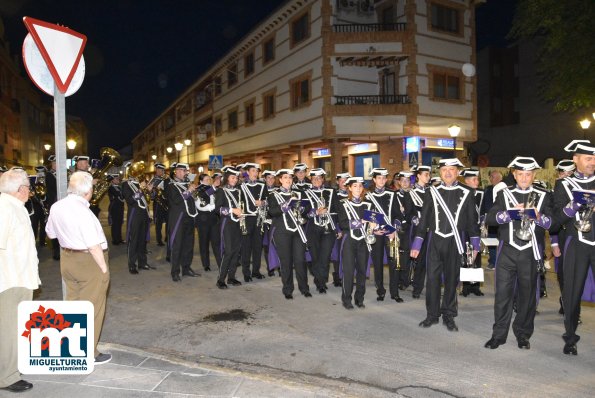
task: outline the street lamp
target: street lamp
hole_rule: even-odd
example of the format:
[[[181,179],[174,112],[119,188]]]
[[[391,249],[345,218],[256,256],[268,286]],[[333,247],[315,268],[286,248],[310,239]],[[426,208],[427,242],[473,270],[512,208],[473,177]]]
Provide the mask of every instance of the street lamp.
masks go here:
[[[191,145],[191,140],[189,139],[185,139],[184,141],[184,145],[189,146]]]
[[[191,140],[187,138],[187,139],[184,140],[184,144],[186,148],[186,158],[187,156],[186,162],[189,163],[190,163],[190,155],[189,151],[190,151]]]
[[[172,153],[173,150],[172,147],[167,147],[166,149],[167,153]]]
[[[157,159],[157,155],[154,154],[151,156],[152,160],[156,160]]]
[[[455,158],[456,156],[456,139],[459,134],[461,130],[461,127],[455,124],[451,124],[448,128],[449,135],[453,138],[453,154]]]
[[[185,145],[179,142],[176,142],[174,145],[175,148],[177,152],[177,158],[178,164],[180,161],[180,153],[184,146]]]
[[[52,146],[49,144],[44,144],[44,148],[47,152],[48,151],[50,150]]]
[[[586,118],[582,120],[579,123],[583,131],[583,139],[585,139],[586,135],[586,130],[590,127],[591,121]]]
[[[66,143],[67,147],[71,152],[71,156],[72,155],[72,151],[75,149],[77,144],[75,140],[73,139],[68,139]],[[71,161],[71,167],[72,165],[72,160]],[[72,159],[72,157],[72,156],[69,158]]]

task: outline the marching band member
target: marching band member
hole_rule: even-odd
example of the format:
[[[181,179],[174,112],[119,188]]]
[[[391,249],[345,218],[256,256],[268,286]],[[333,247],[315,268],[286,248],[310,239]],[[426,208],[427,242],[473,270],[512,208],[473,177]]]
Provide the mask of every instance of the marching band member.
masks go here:
[[[147,185],[145,181],[139,182],[136,177],[129,175],[122,187],[122,194],[128,206],[127,215],[127,230],[126,234],[127,250],[129,272],[132,274],[138,274],[138,269],[143,269],[148,270],[153,268],[147,264],[147,235],[149,232],[149,224],[150,220],[148,204],[144,194],[144,190],[153,188]],[[130,168],[130,163],[126,166]]]
[[[335,241],[331,255],[331,261],[333,265],[333,285],[336,287],[342,287],[342,282],[340,274],[340,250],[343,234],[336,214],[334,218],[337,229],[337,237]],[[336,174],[337,187],[335,193],[336,198],[334,203],[338,205],[341,199],[347,198],[349,194],[345,182],[352,176],[348,173],[345,172]]]
[[[82,171],[87,172],[91,175],[89,160],[90,160],[89,156],[85,155],[80,155],[72,157],[75,163],[74,172],[78,171]],[[99,206],[91,204],[90,209],[97,218],[100,211]],[[95,186],[98,180],[94,179],[92,184]]]
[[[494,203],[487,216],[487,225],[498,225],[499,244],[495,278],[494,326],[491,339],[484,344],[486,348],[495,349],[506,342],[513,311],[513,302],[516,289],[517,303],[517,314],[513,323],[513,331],[517,339],[518,347],[522,349],[530,349],[529,340],[534,330],[534,319],[536,311],[536,289],[538,268],[543,267],[543,240],[545,232],[552,224],[552,198],[549,192],[532,185],[536,172],[540,167],[532,157],[516,157],[508,167],[512,168],[516,184],[498,192]],[[522,209],[533,203],[537,219],[533,221],[511,219],[508,209]]]
[[[331,213],[335,206],[333,190],[328,188],[324,188],[324,185],[326,172],[321,168],[315,168],[310,171],[310,177],[313,188],[304,190],[305,196],[309,201],[311,210],[308,213],[308,221],[306,229],[306,234],[309,245],[309,250],[312,261],[312,270],[314,277],[314,281],[320,294],[325,294],[327,290],[326,282],[328,282],[330,257],[336,238],[336,231],[335,222],[332,217]]]
[[[56,166],[56,160],[55,155],[51,155],[48,157],[48,161],[50,164],[50,168],[46,174],[45,178],[46,188],[46,204],[48,212],[51,207],[57,200],[57,189]],[[57,239],[51,239],[52,245],[52,257],[55,261],[60,260],[60,248],[59,243]]]
[[[155,175],[153,178],[153,190],[151,194],[153,202],[153,215],[155,227],[157,246],[164,246],[162,231],[163,231],[163,224],[165,224],[165,238],[167,242],[168,220],[168,208],[167,201],[165,197],[165,191],[170,180],[165,176],[165,165],[161,163],[154,163]]]
[[[554,192],[554,213],[557,221],[565,228],[564,255],[564,283],[563,296],[565,332],[563,336],[565,343],[563,350],[564,354],[571,355],[577,355],[577,343],[580,338],[576,333],[579,320],[581,300],[589,267],[595,274],[595,228],[592,227],[594,222],[592,202],[582,205],[573,199],[572,190],[595,190],[595,146],[589,140],[574,140],[563,149],[572,154],[576,169],[573,175],[556,181]]]
[[[263,279],[264,275],[260,272],[262,252],[262,235],[260,222],[264,222],[262,210],[263,210],[268,193],[265,184],[257,179],[260,171],[260,166],[255,163],[244,163],[243,168],[247,173],[247,177],[240,187],[245,213],[253,216],[246,217],[245,221],[247,234],[242,236],[242,249],[241,256],[242,270],[245,282],[252,281],[252,278]],[[252,262],[252,270],[250,265]]]
[[[478,215],[478,221],[480,225],[484,215],[481,214],[482,204],[484,196],[484,191],[479,188],[480,181],[479,180],[479,170],[472,168],[466,168],[462,170],[461,175],[464,179],[466,185],[474,190],[475,207]],[[463,282],[461,294],[465,297],[472,293],[479,297],[484,295],[480,288],[480,282]],[[476,268],[481,268],[481,254],[478,254],[475,259],[474,266]],[[466,241],[469,241],[468,237],[466,235]]]
[[[272,237],[270,231],[271,220],[268,214],[268,197],[264,200],[264,204],[266,212],[266,217],[263,221],[262,227],[263,235],[263,245],[265,261],[267,268],[269,276],[274,276],[274,270],[270,268],[269,259],[269,249],[271,242]],[[262,173],[262,177],[264,181],[268,194],[279,189],[275,184],[276,177],[275,176],[275,171],[269,170],[264,170]]]
[[[417,258],[426,236],[425,230],[429,230],[427,235],[428,247],[426,303],[427,317],[418,326],[426,328],[438,323],[441,314],[443,318],[443,322],[449,331],[459,331],[454,319],[457,315],[457,299],[456,290],[461,262],[461,258],[465,253],[465,249],[461,240],[462,233],[466,233],[473,245],[473,258],[478,254],[480,241],[480,234],[472,189],[457,182],[458,168],[463,166],[459,159],[440,159],[439,169],[442,182],[436,187],[431,187],[424,201],[422,212],[415,238],[412,244],[411,257]],[[444,279],[444,292],[441,305],[440,301],[441,279],[442,275]]]
[[[398,207],[402,216],[401,224],[397,231],[400,241],[400,269],[396,272],[399,291],[407,288],[411,282],[409,275],[409,257],[411,238],[412,219],[417,213],[410,194],[411,188],[411,178],[414,172],[404,171],[400,171],[397,175],[397,183],[400,188],[395,191]],[[396,300],[401,303],[402,300]]]
[[[348,198],[342,199],[338,207],[338,220],[344,235],[341,246],[341,264],[343,273],[342,288],[342,303],[345,309],[353,309],[352,296],[355,275],[355,292],[354,297],[355,305],[360,308],[365,308],[364,301],[367,263],[371,248],[366,234],[367,222],[363,222],[364,210],[371,210],[371,203],[364,201],[365,193],[362,177],[349,177],[346,182],[349,192]]]
[[[269,214],[272,218],[271,230],[273,247],[268,250],[273,250],[280,263],[283,287],[282,291],[286,299],[293,299],[294,284],[293,279],[293,272],[295,268],[299,291],[306,297],[313,297],[309,291],[305,259],[305,255],[307,239],[302,227],[303,209],[301,202],[304,196],[303,192],[291,189],[293,181],[293,171],[289,169],[279,169],[276,174],[281,184],[278,190],[270,193],[267,200],[269,205]]]
[[[189,171],[189,165],[177,162],[174,171],[174,177],[167,185],[165,193],[169,207],[168,212],[168,237],[171,250],[171,275],[174,282],[180,282],[180,269],[183,276],[196,277],[200,275],[191,268],[193,258],[194,242],[194,219],[198,214],[193,197],[193,193],[197,186],[189,181],[187,175]]]
[[[293,189],[302,190],[311,188],[311,182],[306,176],[308,168],[305,163],[298,163],[294,165],[293,172],[295,176],[293,185],[292,186]]]
[[[371,210],[382,214],[387,223],[394,225],[397,218],[399,225],[403,217],[400,211],[396,193],[385,188],[387,180],[388,172],[385,168],[373,168],[369,175],[372,179],[373,183],[373,187],[370,192],[366,193],[365,199],[371,203]],[[389,239],[394,239],[394,235],[388,236],[381,230],[375,230],[376,239],[372,246],[371,257],[374,268],[374,277],[377,296],[377,301],[383,301],[385,296],[386,290],[384,286],[384,265],[387,261],[387,243]],[[398,302],[403,302],[399,295],[398,282],[398,276],[393,266],[389,266],[389,289],[391,298]]]
[[[240,206],[241,196],[241,192],[237,187],[240,172],[231,166],[225,166],[221,169],[224,173],[224,177],[222,182],[223,186],[215,192],[215,212],[220,215],[221,257],[221,265],[219,271],[218,279],[216,284],[219,289],[225,289],[228,287],[226,282],[235,286],[243,284],[235,278],[236,269],[239,261],[241,250],[242,224],[244,223],[245,217]]]
[[[416,182],[413,188],[408,192],[414,205],[415,213],[411,220],[410,243],[412,243],[418,233],[425,238],[421,246],[419,256],[409,266],[414,268],[409,270],[413,272],[412,285],[412,298],[419,299],[424,287],[426,274],[427,244],[425,237],[428,231],[419,231],[419,221],[427,191],[429,187],[431,176],[431,166],[415,166],[413,170],[416,175]]]
[[[122,240],[122,227],[124,215],[124,206],[125,200],[122,193],[122,189],[120,185],[120,174],[112,174],[107,177],[110,184],[108,191],[109,204],[108,211],[109,224],[111,225],[111,230],[112,242],[115,246],[125,242]]]
[[[199,247],[201,262],[205,271],[210,271],[210,261],[209,246],[210,244],[218,265],[220,263],[220,251],[218,246],[216,246],[218,231],[217,227],[219,220],[215,210],[215,191],[211,185],[211,177],[207,174],[201,174],[199,177],[199,184],[196,190],[197,195],[195,202],[199,214],[195,217],[195,223],[198,233]]]

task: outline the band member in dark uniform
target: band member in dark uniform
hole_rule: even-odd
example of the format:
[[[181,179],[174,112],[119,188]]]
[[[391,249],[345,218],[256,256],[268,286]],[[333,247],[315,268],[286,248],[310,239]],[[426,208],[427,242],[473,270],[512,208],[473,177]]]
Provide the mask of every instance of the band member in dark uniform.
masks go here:
[[[243,275],[246,282],[252,281],[252,278],[263,279],[264,275],[260,271],[262,252],[262,235],[260,222],[265,221],[261,218],[264,216],[263,210],[268,193],[264,183],[257,180],[260,167],[257,163],[244,163],[243,168],[247,173],[247,177],[240,187],[245,213],[251,215],[245,218],[245,222],[247,230],[247,234],[242,236],[242,246],[241,259]]]
[[[397,219],[399,226],[403,218],[399,208],[399,203],[396,197],[396,193],[385,188],[387,180],[388,172],[385,168],[373,168],[370,173],[373,183],[371,190],[366,194],[365,199],[371,203],[371,210],[382,214],[388,224],[394,225]],[[372,246],[371,256],[374,268],[374,277],[377,295],[377,301],[383,301],[385,296],[386,290],[384,286],[384,264],[388,261],[387,252],[389,239],[394,239],[394,235],[390,236],[385,235],[382,230],[376,230],[374,233],[376,239]],[[389,291],[392,299],[398,302],[404,301],[399,297],[398,280],[398,276],[394,266],[389,266]]]
[[[264,200],[266,218],[262,226],[263,234],[263,246],[265,258],[266,263],[269,276],[274,276],[275,271],[269,267],[269,248],[271,244],[271,239],[270,228],[272,220],[268,214],[268,197]],[[264,170],[262,173],[267,192],[270,193],[277,190],[279,188],[275,184],[276,179],[275,175],[275,171],[269,170]]]
[[[211,185],[211,177],[207,174],[201,174],[199,177],[199,184],[196,191],[196,199],[195,203],[198,210],[198,214],[195,218],[195,225],[198,231],[199,248],[202,265],[205,271],[211,271],[210,260],[209,245],[211,246],[213,253],[216,258],[220,256],[219,247],[214,244],[218,241],[217,236],[219,232],[217,228],[219,219],[215,211],[215,191]],[[216,262],[220,264],[220,257]]]
[[[220,222],[219,227],[221,243],[221,265],[219,271],[217,283],[217,288],[224,289],[228,287],[226,282],[235,286],[242,285],[235,277],[236,269],[238,264],[241,251],[241,245],[242,229],[241,224],[244,225],[245,218],[240,206],[241,196],[240,190],[237,187],[240,172],[231,166],[223,166],[224,177],[222,183],[222,187],[217,190],[215,194],[215,212],[220,215]]]
[[[419,256],[411,262],[410,267],[413,267],[409,270],[413,273],[412,284],[412,298],[419,299],[424,287],[426,274],[427,244],[425,237],[427,231],[420,231],[419,222],[425,198],[426,189],[429,189],[429,185],[431,178],[431,166],[418,165],[412,169],[416,175],[416,182],[409,194],[414,205],[416,214],[412,218],[411,224],[410,242],[412,243],[418,233],[424,236],[424,240],[420,249]]]
[[[45,229],[46,216],[43,202],[36,192],[36,185],[38,184],[39,176],[29,176],[30,184],[30,193],[29,198],[25,205],[26,210],[28,211],[34,236],[36,240],[39,238],[39,246],[44,241],[46,236]],[[43,227],[43,230],[39,229]]]
[[[480,234],[477,213],[472,189],[457,182],[458,168],[463,166],[459,159],[440,159],[439,166],[440,175],[442,182],[436,187],[431,187],[426,194],[420,220],[414,241],[412,242],[411,257],[415,258],[419,256],[422,244],[426,239],[426,230],[430,230],[427,235],[428,247],[426,302],[427,317],[418,326],[426,328],[438,323],[441,314],[444,323],[449,331],[459,331],[454,319],[458,312],[456,288],[458,284],[462,257],[465,253],[463,234],[470,237],[470,241],[473,247],[472,258],[476,256],[480,246]],[[441,305],[440,294],[442,276],[444,280],[444,292]]]
[[[49,215],[49,208],[47,204],[47,187],[45,179],[46,178],[47,170],[45,166],[42,165],[35,167],[37,174],[35,180],[35,196],[38,200],[40,205],[41,205],[38,222],[38,232],[35,236],[39,238],[38,243],[39,247],[41,248],[46,246],[46,236],[45,227],[48,215]]]
[[[470,188],[474,189],[475,206],[478,214],[478,221],[481,226],[482,215],[480,212],[482,208],[482,204],[484,196],[484,191],[479,188],[480,181],[479,180],[479,170],[472,168],[466,168],[462,170],[461,175],[464,179],[464,183]],[[472,293],[477,296],[482,296],[484,295],[480,288],[480,282],[468,282],[464,281],[461,294],[465,297]],[[475,259],[474,266],[476,268],[481,268],[481,254],[478,254]],[[468,242],[468,238],[466,235],[466,242]]]
[[[122,240],[122,227],[124,216],[124,206],[125,200],[122,193],[122,189],[120,185],[120,174],[112,174],[107,177],[111,184],[108,190],[109,203],[108,212],[109,216],[108,216],[111,229],[112,242],[115,246],[125,242]]]
[[[293,184],[292,189],[302,190],[311,188],[311,182],[306,176],[308,168],[305,163],[298,163],[294,165],[293,172],[295,176]]]
[[[122,189],[122,194],[128,206],[127,215],[127,229],[126,236],[129,273],[134,274],[138,274],[138,269],[143,269],[148,270],[152,268],[147,262],[147,235],[149,232],[149,213],[148,204],[145,195],[146,190],[150,191],[152,186],[147,186],[146,182],[138,182],[137,176],[129,175],[127,180],[123,182]],[[127,165],[131,169],[130,164]]]
[[[302,226],[303,222],[304,209],[301,202],[304,197],[303,192],[291,189],[293,181],[293,171],[289,169],[280,169],[276,173],[281,185],[277,191],[270,193],[267,200],[269,205],[269,214],[272,218],[271,230],[273,237],[273,246],[269,250],[274,250],[280,262],[282,282],[283,286],[282,291],[286,299],[293,299],[294,284],[293,279],[293,272],[295,268],[299,291],[306,297],[313,297],[309,291],[305,261],[305,255],[307,239]]]
[[[57,200],[57,189],[56,166],[55,154],[48,157],[48,162],[50,162],[50,169],[46,173],[45,177],[46,191],[46,203],[45,203],[48,212],[51,207]],[[59,244],[58,239],[51,239],[52,247],[52,257],[55,261],[60,260],[60,248]]]
[[[582,205],[573,199],[572,190],[595,190],[595,146],[589,140],[575,140],[565,147],[566,152],[573,153],[573,160],[577,168],[573,175],[556,181],[554,192],[554,212],[556,220],[565,228],[565,237],[563,254],[564,278],[563,300],[565,332],[563,336],[565,343],[563,350],[564,354],[577,355],[577,344],[580,338],[576,333],[579,320],[581,299],[585,285],[589,267],[595,274],[595,236],[593,203]]]
[[[75,163],[74,172],[78,171],[82,171],[90,173],[89,156],[83,155],[73,156],[73,160]],[[99,214],[100,210],[98,205],[90,204],[89,208],[97,218]],[[97,180],[93,179],[94,190]]]
[[[337,237],[334,243],[333,249],[331,253],[331,261],[333,265],[333,285],[336,287],[342,287],[342,282],[340,274],[340,256],[341,244],[343,236],[343,232],[338,221],[338,216],[334,214],[335,225],[337,228]],[[347,187],[345,184],[347,180],[351,175],[345,172],[336,174],[337,187],[335,191],[335,204],[338,205],[341,200],[348,197],[348,192]]]
[[[188,180],[187,176],[189,169],[188,164],[182,163],[177,163],[174,170],[174,177],[168,184],[165,192],[169,208],[168,211],[168,237],[171,250],[171,275],[174,282],[180,282],[180,269],[183,276],[195,277],[200,275],[191,268],[193,258],[194,242],[194,219],[198,214],[193,197],[193,193],[196,189],[196,185]]]
[[[367,229],[367,222],[363,221],[364,210],[371,210],[372,204],[363,200],[365,194],[362,177],[349,177],[346,182],[349,192],[348,198],[342,199],[338,207],[338,220],[344,234],[341,251],[341,264],[343,273],[342,286],[342,303],[345,309],[353,309],[352,296],[355,275],[355,292],[354,297],[355,305],[360,308],[365,308],[364,302],[367,261],[371,249]]]
[[[518,347],[522,349],[530,349],[529,340],[533,333],[536,308],[536,289],[538,268],[543,266],[543,247],[542,243],[545,232],[552,224],[552,198],[550,192],[533,186],[536,170],[540,168],[536,161],[529,157],[516,157],[508,167],[512,169],[516,184],[498,191],[494,204],[487,215],[487,225],[498,225],[499,244],[495,278],[495,291],[494,314],[495,320],[491,339],[485,344],[486,348],[494,349],[506,342],[513,311],[513,301],[516,294],[517,314],[513,323],[513,331],[517,339]],[[507,210],[523,209],[527,207],[535,208],[536,220],[513,220]]]
[[[410,259],[409,255],[410,249],[412,220],[417,214],[416,210],[410,195],[411,185],[411,179],[414,172],[405,171],[396,172],[397,178],[392,181],[397,183],[396,198],[399,210],[403,218],[398,226],[397,231],[400,242],[400,267],[396,272],[399,290],[404,290],[411,284],[409,268]],[[390,260],[394,263],[394,258]],[[390,266],[396,266],[395,263]]]
[[[336,225],[330,213],[336,213],[334,193],[332,189],[324,188],[324,184],[326,172],[321,168],[313,168],[310,173],[312,188],[304,190],[305,197],[309,200],[311,209],[308,213],[308,221],[306,229],[306,236],[309,243],[309,250],[312,262],[312,271],[314,275],[314,279],[317,289],[320,294],[326,293],[329,273],[329,263],[333,246],[336,241]]]
[[[170,180],[165,176],[165,166],[161,163],[154,163],[155,175],[152,180],[153,190],[151,193],[151,197],[153,201],[153,215],[155,226],[157,246],[164,246],[162,231],[163,229],[163,224],[165,224],[165,237],[167,241],[168,221],[168,207],[167,200],[165,196],[165,191]]]

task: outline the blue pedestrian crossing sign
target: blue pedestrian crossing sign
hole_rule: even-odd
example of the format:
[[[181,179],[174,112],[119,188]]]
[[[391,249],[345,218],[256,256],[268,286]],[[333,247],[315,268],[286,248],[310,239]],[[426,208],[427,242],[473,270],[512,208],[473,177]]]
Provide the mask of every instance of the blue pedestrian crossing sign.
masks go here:
[[[410,167],[416,165],[418,165],[418,161],[417,157],[418,157],[416,152],[413,152],[409,154],[409,162],[408,162]]]
[[[208,168],[210,170],[221,169],[223,166],[223,159],[222,155],[209,155]]]

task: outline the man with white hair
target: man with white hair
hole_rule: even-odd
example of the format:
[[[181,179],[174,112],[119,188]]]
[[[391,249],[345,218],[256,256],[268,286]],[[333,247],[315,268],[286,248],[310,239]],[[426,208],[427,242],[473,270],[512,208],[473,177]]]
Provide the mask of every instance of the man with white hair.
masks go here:
[[[19,392],[31,389],[33,385],[26,381],[20,379],[20,374],[18,370],[18,353],[17,348],[18,332],[17,328],[18,306],[21,301],[30,301],[33,297],[33,290],[37,289],[40,284],[38,273],[38,260],[34,237],[30,222],[28,213],[24,206],[29,197],[30,183],[26,172],[20,168],[3,172],[0,178],[0,245],[0,301],[0,357],[0,388],[15,392]]]
[[[111,360],[111,355],[101,353],[97,350],[97,346],[101,332],[105,313],[106,299],[110,276],[107,240],[99,221],[90,209],[89,201],[93,194],[93,179],[90,173],[78,171],[72,174],[68,186],[68,195],[54,204],[50,210],[50,214],[46,226],[46,232],[50,238],[57,238],[61,247],[60,265],[62,277],[66,287],[66,300],[89,300],[94,306],[94,353],[96,365],[106,363]]]

